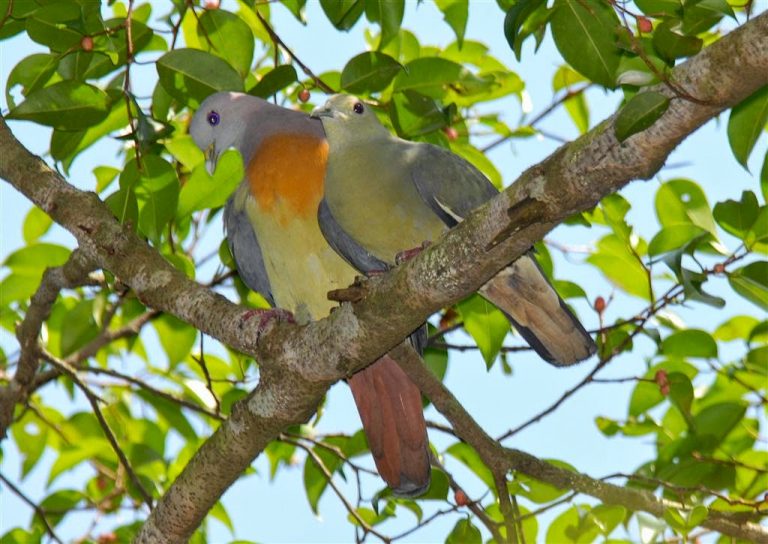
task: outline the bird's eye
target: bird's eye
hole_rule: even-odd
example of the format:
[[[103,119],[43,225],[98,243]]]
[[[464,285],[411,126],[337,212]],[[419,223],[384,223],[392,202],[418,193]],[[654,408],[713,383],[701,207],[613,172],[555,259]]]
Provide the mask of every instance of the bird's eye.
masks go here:
[[[220,121],[220,117],[219,113],[215,111],[212,111],[208,113],[207,118],[207,122],[212,126],[216,126],[218,125]]]
[[[357,114],[363,114],[364,110],[364,105],[360,102],[356,102],[353,106],[353,111]]]

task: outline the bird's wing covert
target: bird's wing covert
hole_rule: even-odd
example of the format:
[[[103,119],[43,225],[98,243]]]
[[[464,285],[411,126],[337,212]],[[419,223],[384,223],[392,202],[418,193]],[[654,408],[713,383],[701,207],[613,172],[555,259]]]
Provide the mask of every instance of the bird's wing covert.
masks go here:
[[[329,245],[353,267],[364,274],[372,271],[385,271],[390,268],[388,264],[376,257],[366,250],[345,231],[334,217],[324,198],[318,207],[318,221],[320,229]]]
[[[224,212],[224,223],[227,234],[227,239],[230,251],[234,258],[241,278],[250,289],[260,293],[272,306],[276,306],[264,263],[262,252],[245,208],[239,209],[236,204],[236,193],[227,202]]]
[[[411,176],[419,194],[428,205],[449,227],[453,227],[474,209],[498,194],[498,190],[493,185],[478,169],[464,159],[445,149],[429,144],[418,144],[417,160],[412,165]]]

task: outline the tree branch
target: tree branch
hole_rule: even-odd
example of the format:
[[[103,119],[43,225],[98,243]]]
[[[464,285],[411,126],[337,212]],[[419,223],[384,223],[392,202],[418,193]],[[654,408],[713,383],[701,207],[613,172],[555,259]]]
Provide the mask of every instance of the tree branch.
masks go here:
[[[261,334],[258,319],[245,319],[247,311],[190,280],[134,234],[129,226],[121,226],[97,196],[74,188],[15,140],[4,121],[0,122],[0,175],[74,235],[85,254],[129,285],[148,306],[171,313],[230,346],[258,358],[262,372],[257,389],[234,407],[231,418],[202,446],[153,511],[136,541],[157,543],[186,541],[221,495],[281,429],[309,418],[330,384],[362,367],[393,347],[430,314],[474,291],[568,216],[592,206],[633,179],[650,177],[659,170],[667,156],[684,138],[725,109],[741,101],[768,82],[768,13],[761,14],[674,70],[671,76],[676,85],[709,105],[674,98],[666,112],[652,127],[618,143],[613,130],[615,115],[527,172],[513,185],[477,211],[417,257],[367,285],[367,297],[356,304],[345,304],[328,318],[302,327],[282,323]],[[501,460],[540,479],[555,479],[563,486],[596,493],[592,478],[582,479],[511,449]],[[615,494],[605,498],[635,509],[644,504],[636,491],[616,488]],[[456,430],[479,451],[495,451],[499,446],[490,437]],[[723,520],[716,529],[728,534],[742,535],[745,527]],[[750,529],[754,539],[765,537],[764,530]],[[666,85],[651,89],[671,95]],[[207,486],[198,486],[204,476]]]
[[[64,265],[48,269],[44,272],[40,285],[33,296],[24,319],[17,327],[16,334],[20,347],[20,353],[17,370],[9,384],[0,389],[0,439],[4,438],[8,427],[13,420],[15,406],[26,401],[39,366],[39,347],[38,340],[43,324],[48,317],[57,298],[62,289],[88,285],[97,285],[104,279],[93,277],[89,274],[97,267],[81,250],[75,250]]]

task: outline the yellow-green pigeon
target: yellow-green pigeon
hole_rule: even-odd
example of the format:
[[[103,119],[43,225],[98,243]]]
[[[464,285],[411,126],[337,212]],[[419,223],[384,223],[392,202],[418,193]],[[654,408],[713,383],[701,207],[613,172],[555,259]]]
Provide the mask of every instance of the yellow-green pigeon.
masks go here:
[[[323,237],[318,224],[317,211],[323,194],[328,150],[321,123],[300,112],[284,108],[246,94],[221,92],[212,95],[203,102],[190,123],[190,135],[204,152],[211,172],[220,154],[229,148],[237,149],[244,160],[245,178],[225,206],[224,219],[228,243],[243,282],[261,295],[272,305],[294,313],[299,323],[327,316],[333,305],[327,298],[327,291],[350,286],[357,272],[339,256]],[[379,474],[396,495],[417,496],[427,489],[430,479],[429,451],[420,391],[391,357],[386,355],[348,379]]]
[[[329,242],[357,269],[366,272],[394,264],[398,254],[433,240],[460,221],[472,210],[499,193],[485,176],[467,161],[445,149],[430,144],[411,142],[395,137],[379,121],[375,113],[359,99],[346,95],[334,95],[322,106],[313,111],[312,116],[321,119],[330,148],[324,198],[319,211],[320,226]],[[595,343],[547,280],[534,257],[527,253],[509,265],[480,288],[479,293],[503,311],[521,335],[542,358],[557,366],[571,365],[588,357],[596,351]]]

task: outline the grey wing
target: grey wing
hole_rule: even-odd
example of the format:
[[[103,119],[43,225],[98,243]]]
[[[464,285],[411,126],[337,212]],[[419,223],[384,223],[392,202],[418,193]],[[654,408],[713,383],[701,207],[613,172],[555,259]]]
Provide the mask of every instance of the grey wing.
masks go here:
[[[417,160],[412,163],[411,176],[419,194],[430,207],[449,227],[453,227],[474,209],[494,197],[499,192],[488,179],[475,167],[467,161],[447,150],[434,145],[421,143],[417,145]]]
[[[356,270],[365,273],[376,271],[382,272],[389,269],[389,265],[368,252],[359,244],[342,228],[333,215],[324,198],[318,207],[318,221],[320,229],[329,245]]]
[[[224,212],[224,221],[229,249],[235,260],[240,277],[250,289],[259,293],[274,307],[275,303],[265,266],[261,249],[245,209],[238,209],[235,203],[235,194],[227,202]]]

